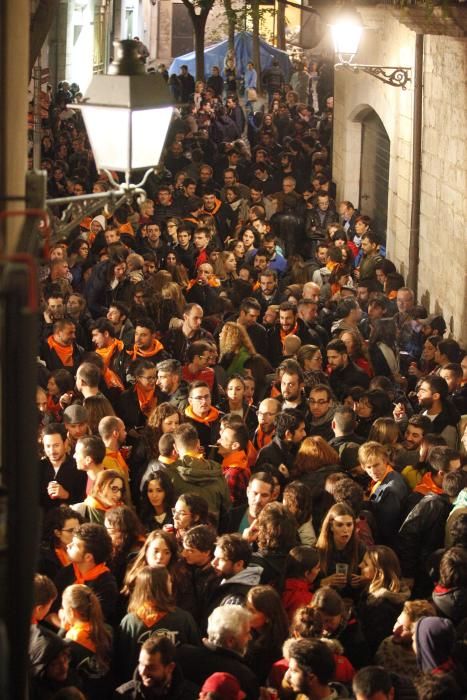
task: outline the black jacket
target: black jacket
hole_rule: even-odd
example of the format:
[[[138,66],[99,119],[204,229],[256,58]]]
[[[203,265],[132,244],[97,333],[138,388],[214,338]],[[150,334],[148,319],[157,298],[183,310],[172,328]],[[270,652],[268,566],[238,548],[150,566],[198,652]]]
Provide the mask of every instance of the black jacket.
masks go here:
[[[277,367],[284,358],[283,355],[283,347],[281,337],[281,330],[279,324],[268,330],[268,341],[269,347],[267,356],[273,367]],[[311,344],[320,347],[322,346],[321,337],[313,330],[301,319],[297,317],[297,330],[296,334],[300,339],[303,345]]]
[[[418,573],[427,573],[425,565],[430,555],[438,549],[443,547],[446,521],[452,506],[447,495],[429,494],[421,499],[409,513],[400,527],[398,535],[397,548],[401,563],[402,572],[405,577],[412,578]]]
[[[352,362],[349,362],[346,367],[332,371],[329,380],[332,389],[337,398],[341,400],[345,397],[349,390],[355,386],[359,386],[365,389],[368,389],[370,381],[369,376]]]
[[[56,474],[48,458],[44,458],[39,462],[40,482],[40,505],[46,511],[61,505],[69,505],[83,501],[85,496],[87,478],[85,473],[78,470],[75,462],[72,457],[67,457]],[[50,481],[57,481],[69,494],[69,499],[51,499],[48,494],[47,487]]]
[[[241,656],[233,651],[216,646],[206,640],[201,647],[189,645],[182,645],[177,648],[177,663],[179,663],[186,678],[201,686],[210,675],[217,672],[225,672],[230,673],[236,677],[242,690],[246,693],[246,700],[257,700],[259,695],[259,684],[256,675],[246,664]]]
[[[181,328],[176,329],[171,329],[164,335],[163,343],[166,350],[170,355],[172,357],[180,361],[184,366],[188,361],[187,353],[191,343],[201,340],[207,340],[214,343],[214,338],[209,332],[202,328],[200,328],[188,339]]]
[[[255,464],[252,470],[254,472],[262,471],[262,465],[267,464],[271,464],[278,469],[281,464],[285,465],[290,472],[294,464],[296,454],[296,450],[290,450],[284,441],[281,440],[275,435],[271,442],[260,450]]]
[[[135,671],[132,680],[118,687],[114,692],[114,700],[157,700],[161,698],[165,700],[197,700],[198,696],[198,687],[194,684],[184,678],[180,667],[176,665],[171,678],[170,686],[165,688],[163,695],[156,694],[151,688],[146,688],[143,684],[137,669]]]
[[[119,593],[115,577],[110,571],[105,571],[94,579],[85,581],[85,585],[89,587],[96,595],[101,605],[105,621],[111,625],[114,621],[115,611]],[[60,607],[62,593],[68,586],[76,583],[76,579],[73,565],[71,564],[62,568],[55,579],[58,595],[51,609],[57,612]]]

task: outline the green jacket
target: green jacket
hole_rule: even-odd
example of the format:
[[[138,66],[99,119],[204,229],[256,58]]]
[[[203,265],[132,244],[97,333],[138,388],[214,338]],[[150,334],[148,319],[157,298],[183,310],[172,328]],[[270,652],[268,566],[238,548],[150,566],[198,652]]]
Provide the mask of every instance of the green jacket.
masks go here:
[[[221,520],[229,510],[231,506],[230,493],[220,465],[216,461],[186,455],[183,459],[171,465],[168,471],[173,483],[176,497],[188,493],[193,493],[205,498],[209,506],[209,511],[217,515]]]

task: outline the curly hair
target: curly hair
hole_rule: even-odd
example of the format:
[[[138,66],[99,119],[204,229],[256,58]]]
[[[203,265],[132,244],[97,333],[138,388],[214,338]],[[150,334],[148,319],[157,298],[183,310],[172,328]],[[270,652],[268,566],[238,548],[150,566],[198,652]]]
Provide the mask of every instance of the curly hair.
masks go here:
[[[158,444],[160,439],[163,434],[163,430],[162,425],[164,420],[174,415],[178,415],[179,419],[179,425],[182,421],[182,414],[176,407],[168,402],[163,402],[155,407],[150,413],[143,433],[144,437],[144,440],[151,457],[157,458],[159,454]]]
[[[221,358],[229,353],[237,353],[243,346],[251,356],[255,355],[256,351],[245,328],[238,323],[230,321],[224,324],[219,339],[219,345]]]
[[[257,523],[258,529],[258,536],[257,540],[259,550],[269,550],[288,551],[293,547],[296,542],[296,536],[297,524],[296,520],[283,504],[275,502],[267,504],[260,513]]]
[[[295,518],[299,526],[310,520],[312,513],[312,491],[307,485],[297,480],[288,484],[285,488],[283,494],[283,503],[286,508]]]

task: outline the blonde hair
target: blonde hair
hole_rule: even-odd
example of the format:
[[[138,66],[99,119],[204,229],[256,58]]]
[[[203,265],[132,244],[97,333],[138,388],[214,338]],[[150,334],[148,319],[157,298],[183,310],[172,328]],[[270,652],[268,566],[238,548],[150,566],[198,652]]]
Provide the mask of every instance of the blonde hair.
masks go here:
[[[221,357],[229,353],[238,353],[242,346],[247,350],[250,355],[255,355],[256,351],[253,344],[250,339],[247,332],[243,326],[235,322],[229,321],[224,324],[219,340],[220,353]]]
[[[388,453],[386,447],[375,441],[369,441],[360,446],[358,453],[358,459],[360,464],[363,465],[370,459],[374,459],[380,457],[387,461],[388,459]]]
[[[393,418],[389,417],[378,417],[373,423],[369,435],[369,441],[374,441],[379,443],[382,445],[393,445],[399,441],[400,436],[399,427]]]

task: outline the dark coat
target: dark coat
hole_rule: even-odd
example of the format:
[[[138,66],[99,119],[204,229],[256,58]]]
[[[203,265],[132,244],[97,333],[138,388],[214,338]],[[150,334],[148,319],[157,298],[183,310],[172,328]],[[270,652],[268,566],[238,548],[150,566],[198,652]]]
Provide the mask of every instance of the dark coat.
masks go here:
[[[277,367],[284,358],[283,355],[283,347],[280,332],[280,326],[277,325],[268,330],[268,341],[269,347],[267,356],[273,367]],[[322,345],[321,339],[317,333],[313,330],[301,319],[297,317],[297,330],[296,334],[302,342],[302,345],[312,344],[321,347]]]
[[[48,458],[44,458],[39,462],[40,483],[39,487],[40,499],[40,505],[46,511],[61,505],[69,505],[83,501],[85,497],[87,478],[85,473],[78,470],[75,462],[72,457],[67,457],[56,474]],[[47,487],[50,481],[57,481],[69,494],[69,499],[51,499],[48,494]]]
[[[114,619],[119,592],[115,577],[110,571],[105,571],[94,579],[86,581],[86,585],[94,592],[101,605],[105,621],[110,624],[114,623]],[[57,611],[60,607],[62,593],[68,586],[76,583],[75,575],[73,565],[71,564],[61,569],[55,580],[58,593],[57,598],[51,609]]]
[[[440,616],[448,618],[457,626],[463,620],[467,618],[467,588],[463,587],[447,589],[437,584],[433,590],[432,599],[437,611]]]
[[[408,599],[410,592],[408,588],[403,588],[399,593],[393,593],[386,589],[381,589],[372,594],[368,593],[363,594],[357,606],[357,614],[370,649],[372,657],[375,654],[381,642],[387,637],[391,635],[395,623],[402,610],[404,603]]]
[[[170,683],[170,687],[164,689],[163,700],[197,700],[198,696],[198,687],[189,681],[185,680],[180,667],[176,664]],[[136,668],[132,680],[118,687],[114,692],[113,700],[151,700],[152,694],[142,683],[138,670]],[[153,696],[155,698],[162,696]]]
[[[349,362],[345,368],[334,370],[331,374],[329,380],[332,389],[334,393],[339,400],[343,399],[350,389],[355,386],[359,386],[365,389],[368,389],[370,381],[369,376],[352,362]]]
[[[256,675],[246,664],[240,655],[232,651],[214,645],[209,642],[205,641],[201,647],[197,647],[190,645],[182,645],[177,648],[177,661],[180,665],[186,678],[201,686],[210,675],[217,672],[225,672],[230,673],[236,677],[242,690],[246,693],[246,700],[257,700],[259,695],[259,684]]]
[[[399,527],[401,523],[403,515],[405,502],[408,495],[408,487],[403,477],[395,471],[391,471],[384,479],[372,494],[369,501],[369,509],[373,514],[377,523],[379,538],[383,544],[394,545]]]

